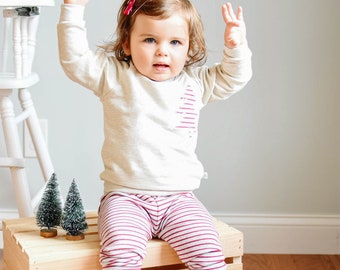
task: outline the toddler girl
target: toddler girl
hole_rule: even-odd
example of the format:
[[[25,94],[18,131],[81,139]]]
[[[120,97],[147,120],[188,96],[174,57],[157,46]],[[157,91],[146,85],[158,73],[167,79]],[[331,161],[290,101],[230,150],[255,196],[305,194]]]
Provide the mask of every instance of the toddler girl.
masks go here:
[[[206,48],[200,16],[189,0],[124,0],[118,14],[118,22],[115,40],[109,42],[95,52],[89,49],[83,15],[87,0],[64,0],[58,27],[60,62],[65,72],[70,79],[91,90],[102,102],[104,114],[104,130],[105,138],[102,150],[104,169],[100,176],[104,183],[104,193],[99,207],[98,228],[101,241],[100,260],[103,269],[140,269],[145,255],[147,241],[154,237],[162,239],[171,245],[189,269],[225,269],[226,265],[216,231],[209,213],[193,194],[204,174],[204,170],[195,153],[199,115],[201,109],[210,102],[226,99],[245,86],[251,76],[251,53],[247,45],[244,21],[240,7],[235,16],[230,2],[222,6],[222,15],[226,25],[224,37],[224,49],[221,63],[208,67],[203,65],[206,58]]]

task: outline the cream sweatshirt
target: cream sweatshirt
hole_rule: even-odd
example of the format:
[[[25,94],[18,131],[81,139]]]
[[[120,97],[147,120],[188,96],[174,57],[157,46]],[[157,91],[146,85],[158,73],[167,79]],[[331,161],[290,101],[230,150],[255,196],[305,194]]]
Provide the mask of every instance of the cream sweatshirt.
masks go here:
[[[211,67],[186,67],[176,78],[161,82],[155,82],[142,75],[137,71],[132,63],[121,62],[116,59],[113,54],[99,50],[95,52],[90,50],[87,39],[84,17],[84,7],[73,5],[62,5],[58,31],[60,62],[67,76],[72,80],[92,91],[101,101],[104,113],[104,140],[102,150],[104,169],[100,176],[104,183],[104,189],[105,193],[112,191],[156,195],[165,195],[197,189],[204,174],[204,169],[195,152],[197,141],[197,133],[200,110],[209,102],[225,99],[244,87],[251,77],[251,53],[247,45],[232,49],[224,48],[222,62]]]

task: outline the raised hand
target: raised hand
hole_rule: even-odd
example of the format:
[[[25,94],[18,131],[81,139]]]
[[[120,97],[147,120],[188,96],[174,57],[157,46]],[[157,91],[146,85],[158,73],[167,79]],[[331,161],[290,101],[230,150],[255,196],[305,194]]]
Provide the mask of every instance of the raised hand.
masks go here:
[[[228,1],[226,4],[222,6],[222,15],[226,25],[224,36],[224,44],[229,48],[233,48],[237,47],[245,42],[246,38],[246,30],[245,23],[243,18],[243,14],[242,7],[238,7],[237,15],[236,16],[234,12],[232,6]]]

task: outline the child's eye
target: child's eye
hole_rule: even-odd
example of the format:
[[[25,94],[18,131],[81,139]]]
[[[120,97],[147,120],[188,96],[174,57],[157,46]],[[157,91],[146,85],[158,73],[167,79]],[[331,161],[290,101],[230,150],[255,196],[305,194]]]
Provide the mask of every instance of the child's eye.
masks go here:
[[[155,39],[153,38],[146,38],[144,41],[144,42],[149,43],[154,43],[155,41]]]
[[[172,45],[180,45],[181,43],[181,42],[177,40],[174,40],[170,42]]]

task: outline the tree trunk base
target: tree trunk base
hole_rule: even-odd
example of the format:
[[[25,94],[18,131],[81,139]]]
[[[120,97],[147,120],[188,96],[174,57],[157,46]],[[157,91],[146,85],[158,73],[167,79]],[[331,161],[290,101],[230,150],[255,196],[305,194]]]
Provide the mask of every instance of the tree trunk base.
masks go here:
[[[40,232],[40,236],[44,237],[45,238],[51,238],[57,236],[57,230],[55,229],[41,229]]]
[[[75,241],[82,240],[85,238],[85,234],[81,233],[77,235],[74,235],[66,234],[66,239],[71,241]]]

